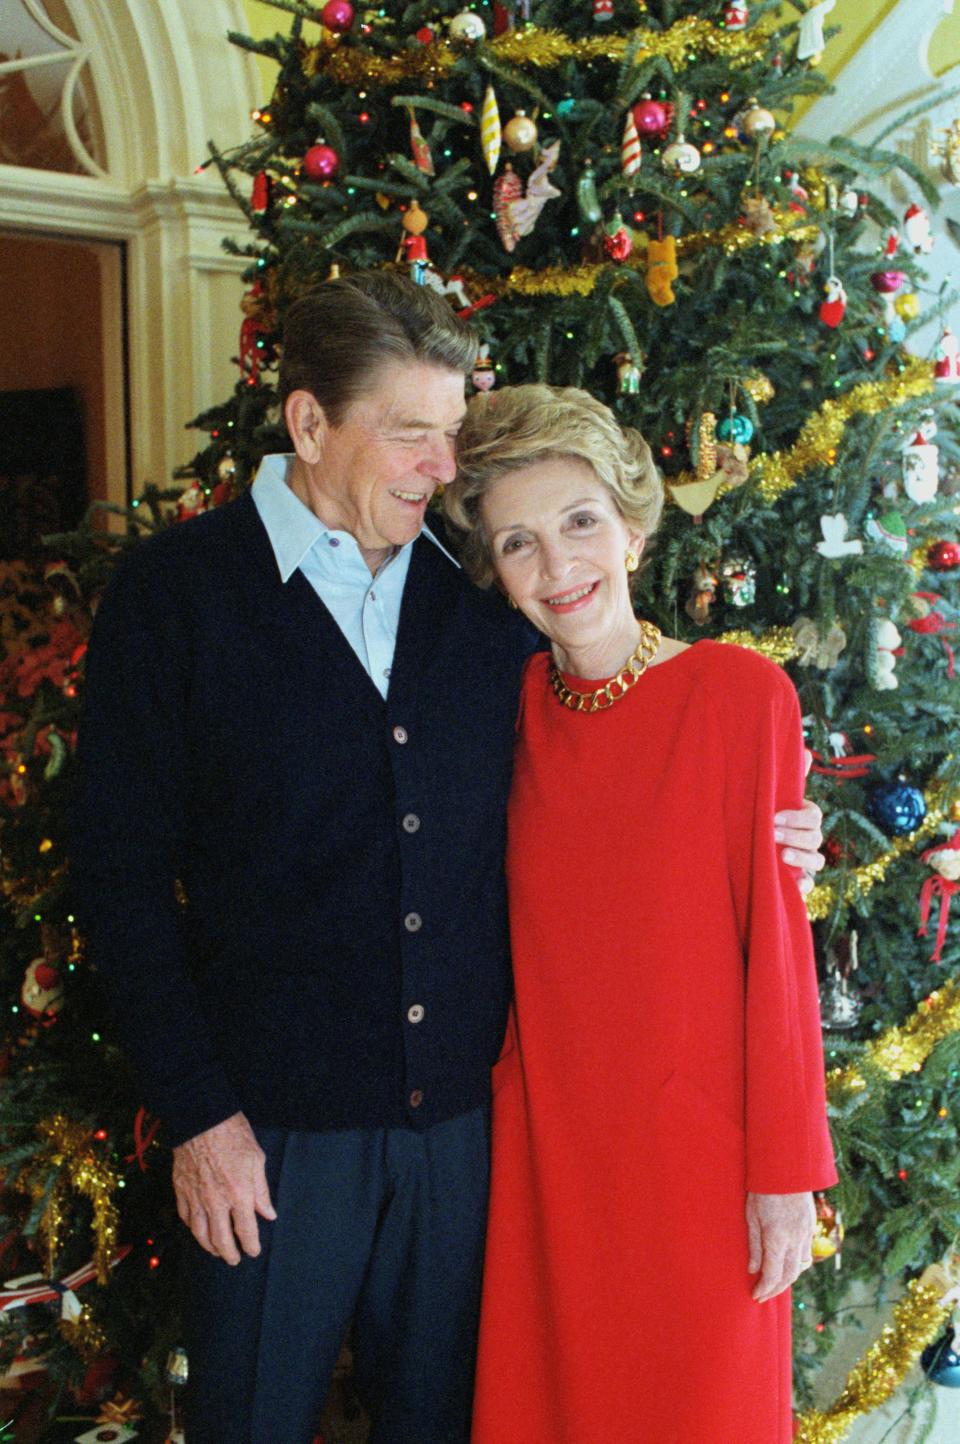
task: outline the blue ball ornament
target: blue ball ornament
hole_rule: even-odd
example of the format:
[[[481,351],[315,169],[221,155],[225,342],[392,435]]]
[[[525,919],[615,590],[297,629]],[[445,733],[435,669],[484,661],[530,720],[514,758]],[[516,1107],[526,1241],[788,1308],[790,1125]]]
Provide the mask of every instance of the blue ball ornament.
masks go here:
[[[933,1383],[949,1388],[960,1388],[960,1355],[955,1347],[956,1341],[954,1329],[949,1328],[942,1335],[924,1350],[921,1356],[921,1365],[925,1374]]]
[[[920,826],[926,814],[926,804],[922,792],[901,779],[892,782],[880,784],[873,789],[867,804],[867,813],[877,825],[891,837],[910,834]]]
[[[887,333],[889,341],[893,344],[899,344],[906,338],[906,325],[902,318],[897,315],[893,315],[887,320],[886,325]]]
[[[749,444],[754,434],[754,425],[749,417],[741,413],[733,413],[726,416],[719,421],[716,430],[717,437],[722,441],[743,444]]]

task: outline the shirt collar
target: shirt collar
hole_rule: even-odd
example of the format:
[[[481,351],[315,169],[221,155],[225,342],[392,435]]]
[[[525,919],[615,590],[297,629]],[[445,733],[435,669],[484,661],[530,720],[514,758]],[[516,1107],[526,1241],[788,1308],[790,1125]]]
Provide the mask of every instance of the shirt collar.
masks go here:
[[[292,491],[289,480],[294,458],[293,454],[268,454],[262,460],[252,487],[252,495],[271,544],[282,580],[285,584],[298,568],[317,541],[335,535]],[[425,524],[421,531],[456,567],[461,566]]]

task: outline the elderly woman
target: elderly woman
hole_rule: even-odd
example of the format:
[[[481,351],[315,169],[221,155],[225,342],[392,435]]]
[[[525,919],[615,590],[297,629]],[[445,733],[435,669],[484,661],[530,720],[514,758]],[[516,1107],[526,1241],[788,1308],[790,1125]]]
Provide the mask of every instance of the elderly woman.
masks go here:
[[[774,809],[799,805],[804,776],[799,709],[791,683],[777,667],[750,651],[705,640],[688,647],[633,614],[630,583],[661,512],[662,490],[646,443],[582,391],[527,385],[474,397],[459,440],[459,477],[446,493],[447,516],[462,535],[464,564],[481,586],[495,582],[552,644],[528,662],[521,704],[507,848],[516,1008],[494,1076],[493,1171],[473,1439],[480,1444],[781,1444],[791,1438],[789,1286],[809,1261],[814,1219],[811,1191],[836,1182],[825,1112],[816,987],[809,928],[792,871],[778,858],[768,821]]]

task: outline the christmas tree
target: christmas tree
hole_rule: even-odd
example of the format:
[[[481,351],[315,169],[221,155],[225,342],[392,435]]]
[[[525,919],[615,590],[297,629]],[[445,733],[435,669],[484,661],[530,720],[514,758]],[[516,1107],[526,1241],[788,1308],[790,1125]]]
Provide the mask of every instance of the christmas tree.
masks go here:
[[[87,1392],[124,1387],[148,1410],[164,1399],[163,1371],[177,1335],[164,1252],[173,1220],[161,1136],[140,1109],[73,927],[63,844],[88,616],[118,550],[145,531],[228,501],[251,480],[264,452],[287,449],[274,384],[285,307],[332,273],[395,266],[443,292],[482,336],[472,383],[477,390],[533,379],[588,388],[646,435],[663,470],[670,502],[645,575],[641,610],[672,636],[739,641],[787,666],[800,695],[815,765],[810,791],[824,809],[828,867],[807,903],[816,934],[832,1116],[843,1182],[821,1209],[819,1253],[844,1260],[814,1269],[794,1290],[800,1439],[829,1440],[895,1388],[923,1350],[930,1378],[945,1381],[946,1296],[960,1216],[957,1080],[960,1075],[960,946],[949,908],[960,879],[960,763],[949,751],[959,708],[951,638],[957,622],[959,453],[952,423],[960,366],[942,295],[925,308],[922,269],[937,188],[903,155],[837,138],[828,147],[804,142],[789,127],[796,101],[825,89],[814,62],[827,40],[821,6],[618,0],[415,3],[355,11],[349,0],[270,0],[284,29],[270,40],[230,39],[277,62],[278,82],[245,146],[209,156],[249,221],[247,288],[234,394],[194,422],[205,436],[174,509],[152,492],[141,501],[121,542],[96,531],[56,541],[49,616],[37,637],[15,640],[3,665],[5,930],[0,958],[9,999],[1,1135],[10,1268],[60,1280],[87,1264],[95,1279],[3,1313],[5,1358],[43,1354],[48,1369]],[[913,1280],[887,1335],[830,1413],[810,1412],[811,1387],[857,1280],[893,1292]],[[893,213],[873,189],[896,166],[915,194],[907,214]],[[935,356],[915,353],[910,339],[933,319],[941,338]]]

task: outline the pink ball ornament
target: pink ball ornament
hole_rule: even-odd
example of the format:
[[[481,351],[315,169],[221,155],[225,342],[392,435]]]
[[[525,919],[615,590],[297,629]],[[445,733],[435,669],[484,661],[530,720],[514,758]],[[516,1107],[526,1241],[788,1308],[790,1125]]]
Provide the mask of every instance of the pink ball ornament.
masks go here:
[[[873,289],[879,294],[894,294],[903,286],[907,279],[906,275],[903,271],[892,269],[873,272],[870,278]]]
[[[302,166],[304,174],[310,179],[318,181],[330,180],[335,176],[339,168],[339,156],[333,148],[325,144],[316,144],[309,149],[304,156]]]
[[[343,34],[350,30],[354,20],[354,9],[348,0],[328,0],[321,12],[321,21],[325,28],[335,34]]]
[[[632,113],[637,130],[642,135],[650,135],[659,133],[665,130],[669,122],[669,114],[664,103],[646,96],[633,107]]]

